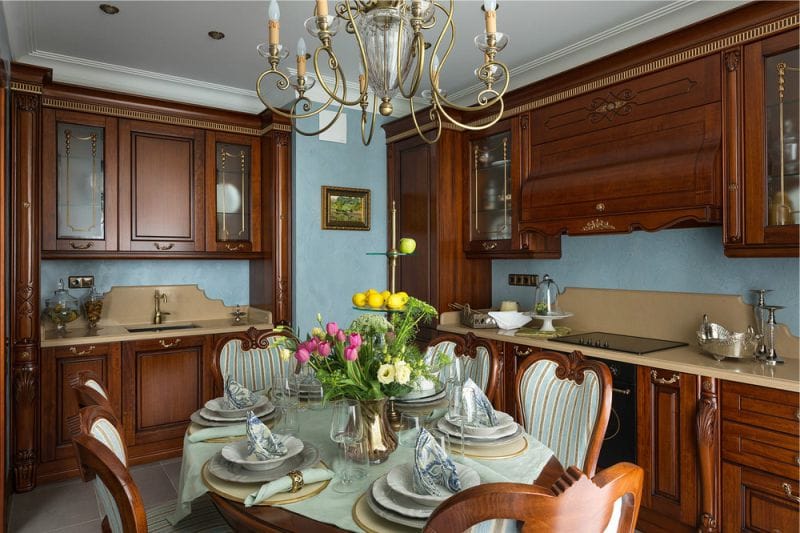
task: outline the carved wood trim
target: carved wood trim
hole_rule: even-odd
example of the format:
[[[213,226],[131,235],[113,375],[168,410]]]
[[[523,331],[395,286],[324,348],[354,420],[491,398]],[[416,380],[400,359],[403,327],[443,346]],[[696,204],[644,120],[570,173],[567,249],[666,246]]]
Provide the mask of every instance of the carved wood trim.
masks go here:
[[[743,155],[740,147],[744,145],[741,138],[743,134],[743,106],[741,101],[743,92],[743,83],[740,66],[741,62],[741,49],[737,48],[726,52],[724,56],[725,66],[725,71],[723,75],[723,91],[722,95],[723,115],[722,160],[723,170],[722,175],[728,182],[724,185],[722,190],[724,205],[724,237],[726,244],[740,243],[743,238],[744,189],[743,182]]]
[[[718,397],[716,379],[708,377],[699,377],[701,385],[701,392],[697,412],[697,437],[700,486],[700,512],[697,525],[701,533],[715,533],[719,531],[718,519],[719,515],[720,467],[718,459],[720,442]]]

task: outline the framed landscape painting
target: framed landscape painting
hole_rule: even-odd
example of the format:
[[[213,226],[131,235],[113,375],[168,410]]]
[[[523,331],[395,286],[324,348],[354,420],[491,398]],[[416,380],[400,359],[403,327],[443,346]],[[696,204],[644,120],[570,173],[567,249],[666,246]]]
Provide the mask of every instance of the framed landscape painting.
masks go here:
[[[347,188],[322,186],[322,229],[351,230],[370,230],[370,189]]]

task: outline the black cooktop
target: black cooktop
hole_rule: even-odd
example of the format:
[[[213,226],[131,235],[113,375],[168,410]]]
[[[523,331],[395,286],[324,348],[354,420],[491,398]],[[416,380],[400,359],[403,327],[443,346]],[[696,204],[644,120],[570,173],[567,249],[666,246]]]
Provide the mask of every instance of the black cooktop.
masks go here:
[[[641,337],[632,336],[601,332],[590,332],[586,333],[576,334],[560,337],[554,337],[549,339],[550,341],[590,347],[600,348],[641,355],[647,353],[674,348],[676,347],[687,346],[687,343],[674,341]]]

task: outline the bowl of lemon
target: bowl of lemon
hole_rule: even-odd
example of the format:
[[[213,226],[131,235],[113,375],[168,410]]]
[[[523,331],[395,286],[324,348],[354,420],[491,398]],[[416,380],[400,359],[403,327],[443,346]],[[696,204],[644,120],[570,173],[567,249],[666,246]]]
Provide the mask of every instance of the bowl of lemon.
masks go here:
[[[367,311],[394,312],[399,312],[403,311],[408,300],[409,296],[405,291],[401,291],[393,293],[388,290],[381,291],[371,288],[363,292],[356,292],[352,297],[352,301],[354,308]]]

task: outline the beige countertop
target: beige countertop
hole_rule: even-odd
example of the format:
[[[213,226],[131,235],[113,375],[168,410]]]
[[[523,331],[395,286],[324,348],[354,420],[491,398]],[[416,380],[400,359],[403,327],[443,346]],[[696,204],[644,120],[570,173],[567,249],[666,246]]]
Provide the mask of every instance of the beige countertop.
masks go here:
[[[786,360],[783,364],[770,366],[753,359],[727,359],[720,362],[700,351],[694,334],[704,314],[708,313],[712,320],[727,326],[734,331],[743,331],[752,316],[752,308],[736,296],[570,288],[558,299],[563,309],[574,312],[576,316],[554,324],[571,328],[571,334],[598,331],[687,342],[687,346],[639,355],[599,348],[573,345],[527,336],[516,336],[512,333],[494,329],[472,329],[460,324],[460,312],[445,312],[440,317],[439,331],[460,334],[472,333],[479,337],[556,351],[567,352],[577,349],[588,356],[761,386],[800,393],[800,366],[798,338],[791,335],[782,325],[776,333],[779,354]],[[532,325],[538,327],[538,321]]]

